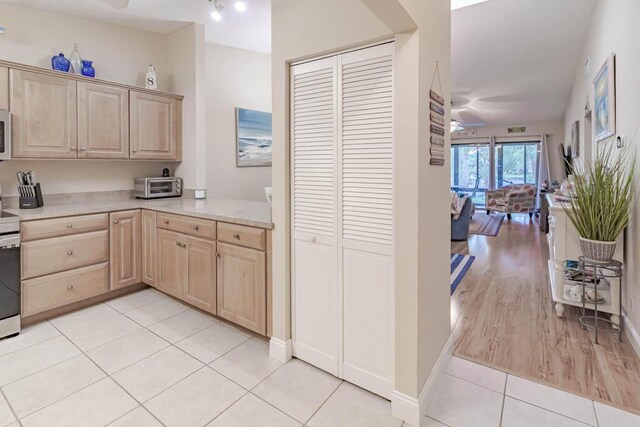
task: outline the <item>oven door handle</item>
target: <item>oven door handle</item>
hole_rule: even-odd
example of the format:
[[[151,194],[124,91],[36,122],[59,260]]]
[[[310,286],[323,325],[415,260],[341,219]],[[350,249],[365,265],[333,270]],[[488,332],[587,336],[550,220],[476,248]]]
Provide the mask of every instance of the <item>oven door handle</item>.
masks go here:
[[[18,234],[13,234],[15,235],[10,235],[0,236],[0,249],[6,249],[14,247],[19,247],[20,245],[20,235]]]

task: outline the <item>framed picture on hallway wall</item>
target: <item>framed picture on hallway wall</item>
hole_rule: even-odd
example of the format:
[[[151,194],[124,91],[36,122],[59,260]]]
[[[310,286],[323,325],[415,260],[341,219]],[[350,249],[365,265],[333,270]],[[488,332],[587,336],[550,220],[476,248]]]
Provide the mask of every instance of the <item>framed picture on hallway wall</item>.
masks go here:
[[[272,114],[265,112],[241,108],[236,108],[236,139],[237,167],[247,167],[272,166]]]
[[[611,54],[607,60],[602,66],[596,75],[594,82],[594,91],[593,124],[594,129],[593,134],[593,138],[594,142],[598,142],[615,135],[616,129],[615,90],[615,55]]]

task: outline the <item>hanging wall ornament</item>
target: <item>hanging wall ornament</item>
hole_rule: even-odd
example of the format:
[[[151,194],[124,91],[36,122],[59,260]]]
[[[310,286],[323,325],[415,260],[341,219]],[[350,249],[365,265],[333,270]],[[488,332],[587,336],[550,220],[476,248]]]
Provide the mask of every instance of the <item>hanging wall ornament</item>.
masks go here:
[[[437,60],[429,93],[430,103],[429,101],[430,118],[430,152],[430,165],[442,166],[446,163],[444,159],[445,153],[444,147],[445,143],[444,136],[446,132],[445,127],[445,101],[442,95],[442,88],[439,70],[439,63]],[[439,92],[434,90],[434,86],[436,78],[438,79],[438,86]]]

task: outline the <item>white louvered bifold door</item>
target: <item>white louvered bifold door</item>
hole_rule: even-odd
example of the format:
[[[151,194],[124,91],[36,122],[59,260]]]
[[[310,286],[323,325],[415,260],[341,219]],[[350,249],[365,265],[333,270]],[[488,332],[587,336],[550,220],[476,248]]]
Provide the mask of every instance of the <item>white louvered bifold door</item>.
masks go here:
[[[393,64],[394,44],[386,44],[345,54],[340,57],[339,87],[341,92],[340,119],[341,219],[341,236],[339,248],[342,253],[342,295],[343,325],[342,378],[389,399],[393,390],[394,287],[393,252]]]
[[[337,58],[333,57],[291,67],[291,118],[293,261],[293,355],[338,376],[338,280],[337,223],[338,219],[337,176],[337,121],[338,117]]]

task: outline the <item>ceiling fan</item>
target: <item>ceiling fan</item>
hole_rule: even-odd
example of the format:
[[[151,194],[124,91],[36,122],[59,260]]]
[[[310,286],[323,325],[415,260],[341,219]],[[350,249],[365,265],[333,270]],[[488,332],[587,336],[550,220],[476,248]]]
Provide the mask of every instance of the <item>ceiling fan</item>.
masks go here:
[[[123,9],[127,7],[128,7],[129,3],[130,0],[99,0],[102,2],[116,9]]]

